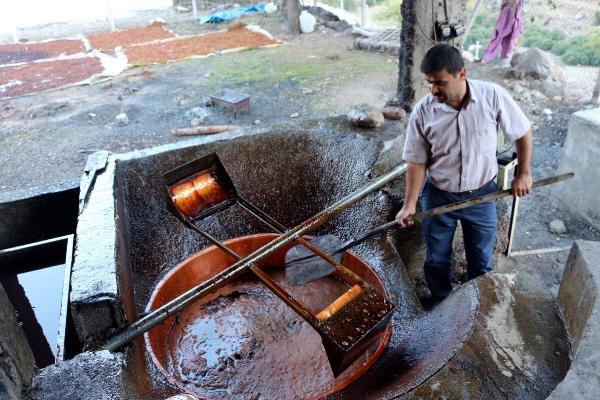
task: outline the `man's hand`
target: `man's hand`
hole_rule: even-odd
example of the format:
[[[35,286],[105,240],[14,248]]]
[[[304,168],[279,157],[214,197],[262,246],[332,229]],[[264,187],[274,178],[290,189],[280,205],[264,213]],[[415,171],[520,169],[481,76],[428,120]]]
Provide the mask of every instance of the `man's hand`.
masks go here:
[[[415,206],[408,206],[405,204],[397,214],[396,216],[396,220],[401,228],[404,228],[413,225],[414,221],[409,218],[416,213]]]
[[[513,180],[511,185],[512,189],[512,193],[514,196],[521,197],[526,195],[530,193],[532,186],[532,178],[530,174],[518,174],[518,176]]]
[[[517,171],[517,176],[512,182],[511,186],[513,195],[519,197],[525,196],[530,193],[532,185],[531,168],[531,158],[533,142],[531,128],[519,139],[515,142],[515,146],[517,153],[518,162]]]

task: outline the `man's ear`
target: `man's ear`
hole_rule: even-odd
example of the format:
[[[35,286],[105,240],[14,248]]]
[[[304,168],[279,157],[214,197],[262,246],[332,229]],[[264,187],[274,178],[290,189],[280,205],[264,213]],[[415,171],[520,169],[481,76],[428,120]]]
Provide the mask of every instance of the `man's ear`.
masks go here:
[[[459,70],[458,76],[460,80],[465,80],[467,76],[467,71],[464,67]]]

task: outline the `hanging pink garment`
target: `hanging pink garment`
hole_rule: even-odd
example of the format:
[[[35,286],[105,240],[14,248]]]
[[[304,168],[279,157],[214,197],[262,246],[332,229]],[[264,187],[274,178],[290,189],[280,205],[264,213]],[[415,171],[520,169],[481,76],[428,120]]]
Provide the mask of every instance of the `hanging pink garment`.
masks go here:
[[[511,54],[513,49],[516,45],[519,37],[523,31],[523,26],[521,16],[524,0],[503,0],[501,10],[493,37],[486,49],[483,58],[484,62],[489,62],[494,58],[500,46],[502,49],[500,55],[500,59],[508,58]]]

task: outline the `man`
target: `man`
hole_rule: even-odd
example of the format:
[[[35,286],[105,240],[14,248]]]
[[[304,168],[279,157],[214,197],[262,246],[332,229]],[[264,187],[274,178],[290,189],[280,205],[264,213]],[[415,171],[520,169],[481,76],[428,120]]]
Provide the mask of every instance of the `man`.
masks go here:
[[[531,170],[532,136],[530,122],[506,90],[492,83],[468,79],[461,52],[453,46],[446,44],[436,44],[426,53],[420,68],[431,91],[417,103],[410,117],[403,156],[408,163],[404,204],[395,218],[402,228],[411,223],[409,217],[416,213],[416,203],[422,187],[421,204],[423,211],[456,201],[463,201],[499,190],[494,182],[498,170],[496,156],[498,128],[502,130],[506,140],[514,143],[519,164],[518,174],[512,182],[512,194],[522,197],[530,192],[532,183]],[[489,202],[422,221],[426,244],[425,277],[432,297],[421,299],[425,308],[430,308],[450,294],[452,270],[452,240],[459,219],[463,230],[468,278],[472,279],[493,269],[492,259],[497,227],[496,202]]]

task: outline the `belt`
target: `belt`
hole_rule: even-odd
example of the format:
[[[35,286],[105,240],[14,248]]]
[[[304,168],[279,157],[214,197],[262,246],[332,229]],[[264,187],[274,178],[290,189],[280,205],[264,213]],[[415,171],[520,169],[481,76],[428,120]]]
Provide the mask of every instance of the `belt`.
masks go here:
[[[492,183],[495,181],[493,180],[497,177],[494,177],[494,178],[482,186],[478,188],[471,190],[460,192],[448,192],[450,193],[458,195],[465,195],[472,194],[481,190],[487,187]]]

